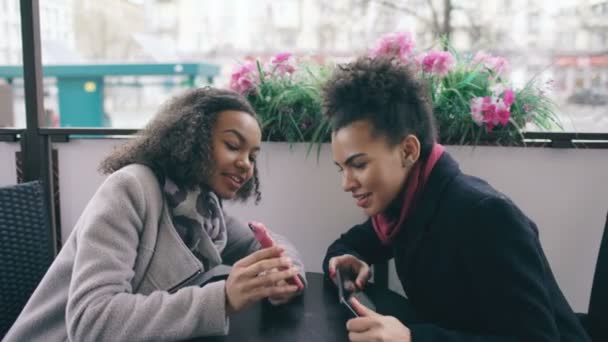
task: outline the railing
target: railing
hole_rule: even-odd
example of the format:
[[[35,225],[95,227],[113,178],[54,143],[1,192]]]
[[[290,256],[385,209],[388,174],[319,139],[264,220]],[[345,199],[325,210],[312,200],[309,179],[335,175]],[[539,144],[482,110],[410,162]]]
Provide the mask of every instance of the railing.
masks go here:
[[[608,148],[608,133],[584,133],[562,132],[527,132],[523,134],[524,139],[521,143],[517,143],[516,146],[559,148]],[[38,134],[42,136],[46,136],[50,137],[52,142],[68,142],[72,137],[79,136],[106,138],[121,137],[134,135],[140,130],[136,129],[106,128],[38,128]],[[15,142],[19,141],[26,131],[24,128],[0,128],[0,141],[11,142]],[[496,141],[490,137],[479,141],[479,145],[497,145]]]

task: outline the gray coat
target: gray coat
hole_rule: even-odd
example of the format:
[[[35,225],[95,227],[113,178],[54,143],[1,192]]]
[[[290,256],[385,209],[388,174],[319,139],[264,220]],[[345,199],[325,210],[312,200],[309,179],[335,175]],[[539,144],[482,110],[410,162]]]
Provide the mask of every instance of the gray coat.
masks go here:
[[[3,341],[104,341],[176,340],[201,336],[227,334],[229,325],[225,307],[225,281],[219,281],[202,287],[190,286],[171,292],[185,281],[204,270],[202,264],[185,245],[172,224],[159,182],[151,170],[145,166],[133,164],[123,168],[109,176],[89,202],[67,241]],[[261,247],[246,226],[226,216],[228,243],[222,254],[224,264],[231,264]],[[304,270],[295,249],[275,235],[299,268],[304,279]]]

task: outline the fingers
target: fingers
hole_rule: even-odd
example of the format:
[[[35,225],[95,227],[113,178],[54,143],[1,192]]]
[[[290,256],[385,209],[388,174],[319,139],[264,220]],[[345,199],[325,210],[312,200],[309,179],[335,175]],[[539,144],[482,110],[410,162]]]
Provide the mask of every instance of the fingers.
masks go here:
[[[349,336],[349,341],[354,342],[365,342],[374,340],[369,332],[357,333],[351,332],[347,335]]]
[[[275,272],[270,272],[259,276],[249,280],[243,288],[247,291],[248,290],[252,290],[259,287],[267,287],[272,286],[279,287],[291,284],[280,285],[279,282],[286,280],[299,273],[296,267],[292,267],[287,269]],[[293,285],[297,288],[299,286]]]
[[[290,295],[286,295],[284,296],[268,297],[268,302],[274,306],[276,306],[281,305],[287,303],[291,298],[291,296]]]
[[[343,255],[334,257],[330,259],[328,267],[329,269],[330,277],[334,278],[337,267],[343,270],[349,268],[354,269],[352,270],[357,271],[359,263],[363,263],[359,259],[353,256],[348,254]]]
[[[380,315],[374,311],[366,307],[359,302],[356,298],[352,297],[351,297],[349,301],[349,302],[355,311],[362,317],[378,317],[382,315]]]
[[[378,321],[372,318],[366,317],[359,317],[357,318],[353,318],[347,321],[346,327],[349,332],[361,333],[369,330],[380,325]]]
[[[347,280],[343,282],[344,289],[347,291],[352,292],[356,290],[356,286],[354,282],[351,280]]]
[[[301,279],[299,269],[298,272],[294,277],[287,279],[287,282],[290,284],[295,285],[297,286],[299,290],[303,290],[305,286],[304,287],[304,283]]]
[[[291,258],[287,257],[273,257],[275,258],[266,259],[258,261],[257,262],[246,267],[243,273],[243,276],[248,277],[254,277],[263,272],[266,272],[276,268],[276,269],[280,269],[292,267],[292,262]]]
[[[285,285],[283,286],[277,286],[259,287],[254,289],[250,292],[252,301],[257,301],[265,298],[274,297],[282,297],[289,296],[294,294],[298,291],[298,287],[294,285]]]
[[[356,285],[359,289],[363,289],[367,282],[370,279],[371,275],[370,268],[367,264],[363,264],[358,273],[357,277],[355,281]]]
[[[266,259],[275,258],[280,256],[284,251],[283,247],[276,246],[272,246],[272,247],[261,249],[251,254],[235,263],[233,267],[247,267],[260,261]]]
[[[346,278],[345,285],[346,289],[350,291],[354,291],[356,285],[356,288],[363,289],[367,282],[371,276],[371,269],[366,263],[352,255],[347,254],[331,258],[328,265],[329,273],[332,280],[335,276],[336,269],[339,268],[342,270],[352,270],[356,276],[354,287]]]
[[[335,271],[340,257],[334,257],[330,259],[328,267],[329,269],[329,274],[331,278],[334,278],[335,276]]]

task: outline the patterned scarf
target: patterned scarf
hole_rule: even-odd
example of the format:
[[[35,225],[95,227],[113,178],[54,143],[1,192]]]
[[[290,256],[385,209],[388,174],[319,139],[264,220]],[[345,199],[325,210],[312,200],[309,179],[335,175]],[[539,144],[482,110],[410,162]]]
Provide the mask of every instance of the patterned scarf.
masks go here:
[[[170,211],[172,221],[180,237],[197,258],[202,261],[206,269],[219,265],[222,261],[220,256],[227,243],[227,232],[221,204],[216,194],[211,191],[205,191],[200,188],[192,190],[181,189],[171,180],[166,177],[163,189]]]

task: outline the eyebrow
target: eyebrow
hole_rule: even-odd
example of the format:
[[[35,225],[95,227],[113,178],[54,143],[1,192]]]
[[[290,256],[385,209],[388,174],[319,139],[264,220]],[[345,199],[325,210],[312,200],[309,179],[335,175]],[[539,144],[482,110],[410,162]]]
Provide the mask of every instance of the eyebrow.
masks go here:
[[[354,160],[355,159],[359,157],[367,155],[364,153],[358,153],[353,155],[352,155],[347,158],[344,162],[344,165],[348,165],[352,163]],[[340,166],[338,162],[334,161],[334,163],[338,166]]]
[[[245,138],[238,130],[234,129],[227,129],[222,132],[224,133],[232,133],[237,136],[237,137],[240,141],[240,143],[245,143],[247,142]],[[260,146],[256,146],[252,148],[254,151],[258,151],[260,150]]]

